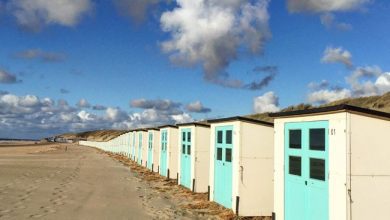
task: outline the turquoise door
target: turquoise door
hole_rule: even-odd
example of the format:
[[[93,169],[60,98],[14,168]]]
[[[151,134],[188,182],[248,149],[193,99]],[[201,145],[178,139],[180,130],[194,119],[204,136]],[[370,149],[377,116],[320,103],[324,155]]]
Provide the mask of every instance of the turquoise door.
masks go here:
[[[166,177],[167,175],[167,130],[165,129],[166,130],[161,130],[161,145],[160,162],[160,173],[161,175]]]
[[[132,151],[133,161],[135,158],[135,153],[136,143],[135,145],[136,141],[136,136],[134,132],[132,135],[132,143],[133,141],[132,147]]]
[[[181,155],[180,160],[181,158],[180,165],[180,184],[186,187],[187,188],[191,189],[191,129],[182,129],[181,132]]]
[[[285,128],[285,220],[329,220],[328,201],[328,169],[329,165],[328,158],[328,121],[314,121],[312,122],[286,123]]]
[[[140,164],[141,166],[142,156],[142,134],[140,131],[139,136],[138,143],[139,141],[138,146],[138,162],[137,160],[138,164]]]
[[[151,170],[152,169],[153,159],[153,133],[151,132],[149,132],[148,139],[148,151],[147,168]]]
[[[233,135],[233,126],[220,126],[216,128],[215,153],[214,164],[215,168],[214,175],[214,200],[218,203],[222,205],[227,208],[232,208],[232,161]]]

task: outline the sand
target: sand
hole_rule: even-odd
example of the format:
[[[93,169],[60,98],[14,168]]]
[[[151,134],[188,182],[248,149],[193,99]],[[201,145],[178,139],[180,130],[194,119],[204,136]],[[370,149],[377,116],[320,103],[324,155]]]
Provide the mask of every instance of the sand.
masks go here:
[[[55,144],[51,143],[10,145],[0,143],[0,219],[102,219],[232,219],[236,218],[232,212],[212,202],[207,201],[207,194],[195,194],[184,188],[177,185],[175,180],[167,180],[157,174],[153,173],[124,157],[107,153],[97,149],[70,144]]]

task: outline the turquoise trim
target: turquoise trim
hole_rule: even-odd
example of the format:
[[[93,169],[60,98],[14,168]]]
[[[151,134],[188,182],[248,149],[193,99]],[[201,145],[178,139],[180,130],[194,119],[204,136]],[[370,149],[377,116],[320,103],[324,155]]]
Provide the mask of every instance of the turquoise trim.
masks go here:
[[[185,187],[189,189],[191,189],[191,153],[194,153],[192,149],[192,145],[191,141],[193,136],[190,128],[185,128],[187,129],[181,129],[180,136],[181,140],[180,149],[180,184]]]
[[[161,133],[161,144],[160,148],[161,150],[160,157],[160,174],[163,176],[167,177],[167,138],[168,134],[167,129],[164,129],[160,131]]]

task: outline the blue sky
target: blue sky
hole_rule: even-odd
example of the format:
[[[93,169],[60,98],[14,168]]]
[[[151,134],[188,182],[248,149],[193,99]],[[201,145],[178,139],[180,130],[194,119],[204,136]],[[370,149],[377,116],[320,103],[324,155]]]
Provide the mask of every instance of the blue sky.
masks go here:
[[[390,5],[387,1],[353,0],[292,0],[278,1],[256,0],[232,0],[228,1],[206,0],[151,1],[130,0],[96,1],[92,0],[0,0],[0,125],[0,137],[37,138],[62,132],[109,128],[122,129],[219,117],[274,111],[287,106],[300,103],[321,104],[341,98],[384,94],[390,90],[390,37]]]

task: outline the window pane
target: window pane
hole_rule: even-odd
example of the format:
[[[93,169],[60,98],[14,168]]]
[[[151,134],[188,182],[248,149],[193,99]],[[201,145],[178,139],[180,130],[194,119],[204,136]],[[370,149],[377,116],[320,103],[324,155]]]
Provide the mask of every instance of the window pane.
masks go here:
[[[190,142],[191,142],[191,132],[187,132],[187,141]]]
[[[227,162],[231,162],[232,160],[232,149],[228,148],[226,148],[225,151],[225,161]]]
[[[182,132],[182,141],[185,141],[186,139],[186,133],[184,132]]]
[[[223,132],[222,131],[218,131],[217,134],[217,143],[222,143],[223,139]]]
[[[314,150],[325,151],[325,129],[323,128],[319,128],[321,129],[310,129],[310,150]]]
[[[187,154],[190,155],[191,155],[191,145],[187,145]]]
[[[182,154],[185,154],[185,144],[183,144],[182,147]]]
[[[227,130],[226,133],[226,144],[232,144],[232,130]]]
[[[318,159],[310,158],[310,178],[314,179],[321,180],[325,181],[325,160],[321,159]]]
[[[217,160],[221,161],[222,159],[222,148],[217,148]]]
[[[291,156],[289,156],[289,174],[300,176],[301,176],[301,157]]]
[[[301,149],[301,130],[289,130],[289,148],[297,149]]]

